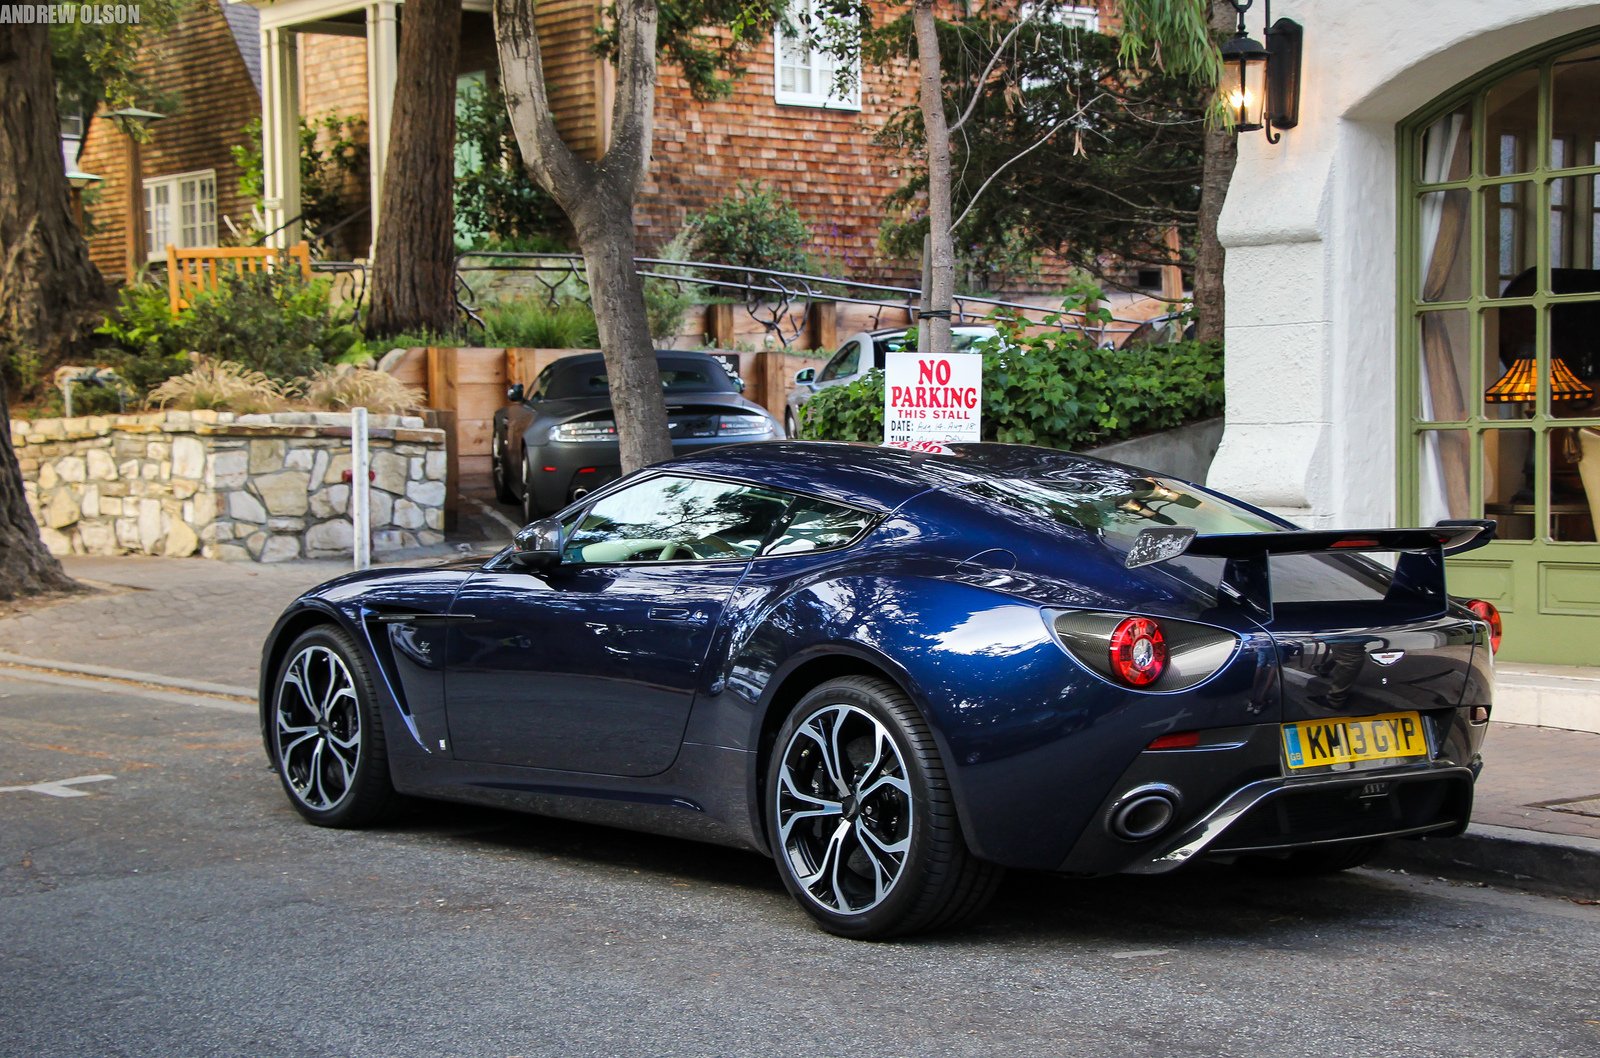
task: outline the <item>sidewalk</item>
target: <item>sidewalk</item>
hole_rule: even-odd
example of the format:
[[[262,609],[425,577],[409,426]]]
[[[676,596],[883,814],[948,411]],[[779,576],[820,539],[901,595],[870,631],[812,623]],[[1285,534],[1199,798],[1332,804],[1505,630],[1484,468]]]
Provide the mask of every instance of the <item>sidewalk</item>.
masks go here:
[[[346,562],[327,561],[258,565],[128,556],[67,558],[68,573],[105,589],[0,620],[0,664],[20,664],[169,685],[193,691],[254,697],[261,644],[283,607],[302,591],[350,568]],[[1461,838],[1393,843],[1379,864],[1425,873],[1484,880],[1578,897],[1600,898],[1600,734],[1497,722],[1491,725],[1484,750],[1486,765],[1478,784],[1472,829]],[[493,531],[486,529],[479,547],[492,546]]]

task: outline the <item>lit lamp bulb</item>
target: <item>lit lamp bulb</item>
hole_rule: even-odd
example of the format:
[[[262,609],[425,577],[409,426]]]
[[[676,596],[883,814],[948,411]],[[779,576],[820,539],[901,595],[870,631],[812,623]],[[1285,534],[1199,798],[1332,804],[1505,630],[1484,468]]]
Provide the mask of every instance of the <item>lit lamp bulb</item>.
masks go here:
[[[1223,68],[1220,92],[1235,132],[1257,131],[1263,128],[1268,52],[1262,45],[1242,32],[1220,46]]]

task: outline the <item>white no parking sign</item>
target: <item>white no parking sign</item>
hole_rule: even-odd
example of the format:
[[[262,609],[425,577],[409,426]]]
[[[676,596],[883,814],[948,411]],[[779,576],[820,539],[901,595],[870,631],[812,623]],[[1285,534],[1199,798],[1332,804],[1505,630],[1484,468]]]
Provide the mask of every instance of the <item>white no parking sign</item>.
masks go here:
[[[980,440],[981,412],[982,355],[977,353],[935,354],[903,352],[888,354],[885,371],[884,444],[901,447]]]

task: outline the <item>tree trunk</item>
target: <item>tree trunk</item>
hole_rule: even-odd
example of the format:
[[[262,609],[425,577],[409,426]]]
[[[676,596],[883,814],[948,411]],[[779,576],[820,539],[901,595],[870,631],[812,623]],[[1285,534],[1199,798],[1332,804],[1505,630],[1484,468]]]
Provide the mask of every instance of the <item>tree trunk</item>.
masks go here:
[[[557,131],[545,86],[533,0],[495,0],[494,17],[504,92],[517,142],[530,173],[555,200],[573,224],[584,256],[617,425],[622,470],[626,473],[672,457],[663,392],[640,281],[635,266],[636,243],[633,210],[637,190],[649,163],[653,126],[658,10],[655,0],[618,0],[615,17],[618,45],[610,146],[597,164],[574,155]]]
[[[1218,238],[1217,227],[1237,157],[1237,134],[1227,129],[1209,128],[1205,131],[1201,196],[1197,221],[1197,247],[1193,291],[1197,339],[1222,341],[1225,329],[1224,250]],[[1238,16],[1230,0],[1211,0],[1211,29],[1227,37],[1234,30]]]
[[[928,292],[918,323],[918,349],[933,353],[949,353],[951,346],[951,310],[953,305],[954,281],[950,138],[944,104],[940,48],[932,0],[914,0],[913,13],[919,64],[919,98],[925,130],[929,204],[929,238],[925,244],[923,289]]]
[[[405,7],[397,65],[394,117],[384,178],[372,278],[372,298],[367,321],[368,334],[386,337],[408,331],[448,332],[455,328],[454,269],[455,252],[453,207],[456,90],[461,18],[461,0],[409,0]]]
[[[0,28],[0,231],[0,599],[76,587],[41,542],[37,526],[25,502],[19,465],[10,442],[6,371],[19,365],[12,358],[26,358],[32,371],[42,371],[60,362],[83,343],[107,298],[106,284],[88,259],[87,249],[70,207],[62,157],[47,25],[21,25]]]

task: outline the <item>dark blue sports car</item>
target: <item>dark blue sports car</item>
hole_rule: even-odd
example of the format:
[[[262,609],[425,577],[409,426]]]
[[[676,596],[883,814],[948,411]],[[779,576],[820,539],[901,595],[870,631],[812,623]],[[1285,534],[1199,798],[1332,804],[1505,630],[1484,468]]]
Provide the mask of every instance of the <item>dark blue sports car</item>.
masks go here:
[[[264,646],[260,708],[266,749],[295,809],[322,826],[357,826],[378,819],[403,794],[489,804],[765,850],[802,907],[828,931],[878,938],[951,925],[980,910],[1006,866],[1085,874],[1168,872],[1200,857],[1221,857],[1286,874],[1357,866],[1383,838],[1457,834],[1467,825],[1490,701],[1499,616],[1485,603],[1458,604],[1445,594],[1444,557],[1483,542],[1493,523],[1449,523],[1426,529],[1308,531],[1186,482],[1052,450],[975,443],[919,453],[865,446],[776,442],[710,450],[633,474],[528,527],[496,558],[429,569],[369,570],[324,584],[290,605]]]

